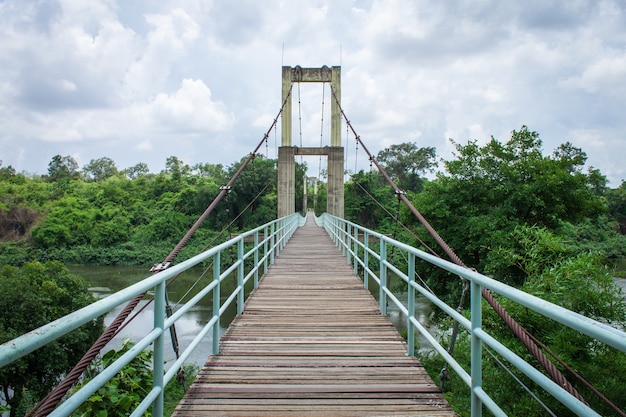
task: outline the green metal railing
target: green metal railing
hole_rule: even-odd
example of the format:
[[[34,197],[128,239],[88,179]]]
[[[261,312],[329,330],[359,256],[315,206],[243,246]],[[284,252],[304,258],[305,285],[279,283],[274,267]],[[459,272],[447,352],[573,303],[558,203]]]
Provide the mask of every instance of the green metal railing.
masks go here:
[[[482,416],[483,404],[496,416],[507,416],[484,390],[482,384],[482,360],[483,344],[492,349],[579,416],[599,416],[599,414],[580,401],[492,337],[482,327],[482,299],[481,292],[483,287],[577,331],[626,353],[626,333],[617,329],[531,295],[476,272],[462,267],[345,220],[326,214],[315,220],[318,225],[323,225],[333,240],[341,249],[349,264],[353,265],[355,275],[360,267],[363,272],[364,285],[367,289],[371,278],[379,285],[379,307],[382,314],[386,314],[388,301],[393,302],[406,318],[408,354],[412,355],[415,348],[415,336],[418,331],[447,362],[450,366],[470,388],[472,399],[472,417]],[[425,297],[471,333],[471,369],[469,374],[428,331],[415,317],[415,298],[418,293]],[[455,275],[470,280],[470,319],[466,318],[434,295],[416,281],[415,262],[418,258],[444,269]],[[390,271],[405,282],[408,296],[407,306],[403,305],[388,287],[388,275]],[[401,270],[389,262],[388,258],[391,248],[407,257],[407,270]],[[373,238],[378,241],[376,245],[370,245]],[[371,264],[379,266],[372,270]]]
[[[95,392],[145,349],[153,346],[153,388],[131,415],[140,416],[151,406],[155,417],[163,416],[163,389],[181,369],[184,362],[207,334],[212,331],[212,354],[219,354],[219,320],[229,306],[236,300],[238,315],[243,312],[244,305],[245,285],[252,278],[256,289],[260,276],[264,274],[298,227],[304,224],[305,218],[296,213],[244,233],[181,263],[149,277],[112,295],[17,338],[0,345],[0,368],[57,339],[86,323],[105,314],[114,308],[149,290],[154,290],[154,328],[127,352],[57,407],[49,416],[68,416]],[[165,331],[210,292],[213,297],[213,316],[179,357],[166,372],[164,366]],[[208,260],[213,262],[213,281],[166,320],[166,285],[168,280],[186,270]],[[237,274],[237,285],[222,305],[220,290],[222,281],[232,274]],[[235,249],[238,257],[222,270],[222,252]],[[244,240],[251,237],[254,242],[253,247],[245,252]],[[248,258],[252,266],[246,274],[245,262]]]

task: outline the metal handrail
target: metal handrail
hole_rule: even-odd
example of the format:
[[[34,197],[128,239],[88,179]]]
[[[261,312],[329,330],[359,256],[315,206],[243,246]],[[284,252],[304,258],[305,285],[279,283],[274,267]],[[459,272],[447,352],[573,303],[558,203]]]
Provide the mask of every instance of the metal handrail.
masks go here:
[[[573,396],[488,334],[482,327],[482,301],[481,292],[483,287],[577,331],[626,353],[626,333],[620,330],[529,294],[472,270],[464,268],[356,224],[325,213],[315,221],[322,225],[356,271],[360,267],[363,272],[364,285],[367,289],[371,278],[379,285],[379,308],[382,314],[386,314],[388,301],[393,302],[407,319],[407,351],[412,356],[415,346],[415,331],[419,332],[433,347],[470,388],[473,398],[472,417],[482,416],[482,405],[486,406],[495,416],[506,416],[504,412],[482,388],[482,354],[483,344],[490,347],[576,414],[580,416],[599,416],[599,414]],[[415,297],[417,291],[468,330],[471,336],[471,372],[467,372],[428,331],[415,317]],[[415,261],[416,257],[470,281],[470,319],[466,318],[415,281]],[[407,308],[395,297],[387,285],[387,277],[389,270],[401,278],[407,286],[408,302]],[[386,259],[390,247],[405,252],[408,258],[407,272],[400,270]],[[378,272],[370,268],[370,258],[377,259],[379,266]],[[372,237],[379,240],[378,250],[373,250],[369,243]],[[364,258],[358,257],[361,252]]]
[[[102,386],[145,349],[153,344],[153,388],[130,416],[141,416],[152,404],[154,417],[163,416],[163,390],[181,368],[184,362],[209,331],[213,331],[212,354],[219,354],[219,322],[221,315],[237,299],[237,313],[242,314],[244,306],[244,285],[254,276],[254,289],[258,286],[259,276],[267,272],[269,265],[284,247],[297,228],[303,225],[305,220],[301,215],[295,213],[243,233],[232,239],[111,295],[28,333],[0,345],[0,368],[9,364],[68,333],[84,324],[105,314],[114,308],[149,290],[154,289],[154,325],[151,331],[122,356],[68,398],[53,411],[49,416],[68,416]],[[209,293],[213,294],[213,316],[166,372],[164,368],[164,332],[190,309]],[[165,286],[169,279],[208,259],[213,259],[214,280],[166,320],[165,303]],[[220,295],[221,282],[232,273],[237,273],[237,285],[222,305]],[[221,270],[221,252],[233,248],[237,248],[237,259],[230,265]],[[244,252],[244,241],[245,237],[253,237],[254,245],[249,251]],[[245,275],[244,262],[252,256],[254,261],[250,271]]]

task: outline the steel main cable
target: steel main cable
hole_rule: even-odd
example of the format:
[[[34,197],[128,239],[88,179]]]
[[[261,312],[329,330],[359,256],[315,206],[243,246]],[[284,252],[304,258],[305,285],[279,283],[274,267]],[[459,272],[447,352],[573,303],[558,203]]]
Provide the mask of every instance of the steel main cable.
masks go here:
[[[255,202],[268,187],[269,183],[263,188],[240,213],[207,244],[200,252],[203,252],[210,248],[213,244],[224,232],[228,230],[233,223],[242,216],[245,211]],[[123,324],[119,328],[115,334],[114,337],[118,335],[127,325],[149,306],[149,305],[155,298],[151,297],[146,304],[145,304],[137,311]],[[204,276],[214,263],[212,262],[203,272],[200,276],[191,286],[183,296],[173,305],[178,306],[199,282]],[[167,282],[166,287],[168,287],[182,275],[178,274]]]
[[[513,319],[495,299],[489,290],[482,286],[481,295],[489,304],[533,356],[538,361],[554,382],[580,401],[587,405],[589,405],[580,394],[547,356],[543,353],[541,349],[531,338],[528,331]],[[340,103],[334,90],[331,84],[331,92],[341,114],[357,140],[372,162],[377,168],[381,174],[394,191],[426,229],[453,262],[459,266],[466,268],[467,267],[430,224],[408,199],[403,191],[401,191],[374,157],[369,151],[351,124],[344,111]]]
[[[431,248],[414,232],[407,226],[396,217],[378,200],[359,183],[357,182],[353,182],[358,186],[378,205],[383,209],[390,218],[396,222],[406,231],[414,238],[420,242],[429,252],[435,256],[440,257],[435,251]]]
[[[393,220],[407,231],[427,249],[432,254],[437,257],[441,258],[440,255],[431,248],[415,233],[397,218],[369,192],[359,183],[355,182],[363,191],[387,213]],[[456,311],[461,314],[469,291],[469,283],[467,280],[463,280],[463,287],[459,302]],[[452,354],[458,334],[459,328],[459,322],[455,321],[453,325],[449,346],[447,350],[448,354]],[[441,385],[441,389],[443,392],[445,383],[449,378],[448,365],[446,362],[446,364],[439,374]],[[434,292],[419,275],[415,270],[415,275],[417,276],[428,291],[434,294]],[[404,257],[404,261],[408,262],[408,258]]]
[[[26,416],[46,416],[54,409],[99,353],[112,339],[120,327],[143,298],[146,293],[142,293],[131,300],[79,361],[60,383],[29,412]],[[247,166],[270,135],[272,129],[276,126],[288,100],[291,100],[292,85],[270,127],[262,139],[225,186],[220,187],[220,191],[216,197],[161,264],[156,264],[162,267],[153,272],[157,273],[168,267],[200,226],[221,200],[229,191],[236,180]]]

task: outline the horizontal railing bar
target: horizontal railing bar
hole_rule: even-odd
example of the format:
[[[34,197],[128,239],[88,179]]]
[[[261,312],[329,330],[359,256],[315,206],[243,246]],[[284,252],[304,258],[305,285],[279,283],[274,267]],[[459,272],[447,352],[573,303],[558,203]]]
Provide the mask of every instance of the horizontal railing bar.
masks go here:
[[[216,281],[213,281],[209,284],[199,292],[186,303],[182,304],[172,315],[165,320],[164,328],[167,329],[181,317],[192,308],[203,298],[217,286],[220,283]]]
[[[233,301],[239,293],[239,292],[244,290],[242,286],[237,286],[233,291],[231,294],[227,299],[222,305],[219,310],[219,315],[222,316],[223,314]]]
[[[479,397],[482,402],[491,412],[494,416],[499,417],[507,417],[507,415],[491,398],[481,387],[477,387],[472,391]]]
[[[237,270],[238,267],[241,262],[242,261],[237,261],[234,263],[220,274],[220,283],[232,273]]]
[[[153,402],[159,395],[163,391],[163,387],[154,387],[141,402],[129,417],[138,417],[143,416],[147,409],[151,406]]]
[[[462,380],[467,386],[471,386],[471,377],[467,371],[463,368],[433,336],[415,317],[410,317],[409,319],[413,325],[417,328],[421,335],[426,338],[431,345],[446,361],[456,372]]]
[[[185,361],[191,354],[206,335],[210,331],[215,324],[216,326],[219,320],[218,316],[213,316],[211,319],[196,336],[191,342],[187,348],[183,351],[178,359],[174,362],[170,368],[166,373],[164,377],[164,384],[167,385],[174,375],[176,375],[179,369],[181,369]]]
[[[365,272],[367,272],[370,278],[374,279],[375,282],[379,285],[380,285],[380,280],[376,274],[369,268],[367,268],[366,267]]]
[[[274,228],[273,235],[264,232],[264,239],[256,246],[235,262],[221,274],[218,281],[213,281],[183,305],[170,317],[165,320],[163,328],[154,328],[117,360],[106,368],[58,407],[49,415],[54,416],[69,415],[118,372],[158,338],[181,317],[239,267],[262,246],[273,240],[276,244],[271,248],[263,249],[264,254],[260,261],[254,266],[247,279],[255,272],[260,270],[260,266],[288,240],[299,225],[304,225],[303,217],[295,215],[279,219],[251,230],[167,269],[147,277],[140,281],[107,297],[12,340],[0,345],[0,368],[61,337],[84,324],[107,313],[119,305],[130,300],[140,294],[149,293],[152,289],[184,271],[238,244],[245,237]],[[183,366],[184,362],[207,334],[218,322],[226,307],[231,304],[233,299],[243,291],[243,286],[238,286],[227,300],[226,305],[219,309],[219,316],[213,316],[165,374],[162,387],[154,387],[132,415],[142,415],[154,400],[160,397],[163,388]]]
[[[519,369],[540,386],[554,397],[580,416],[596,416],[600,417],[600,415],[570,394],[564,389],[513,352],[482,329],[475,329],[475,335],[505,359]]]
[[[397,276],[403,280],[406,284],[408,281],[408,279],[405,273],[394,266],[387,261],[383,262],[387,267],[390,270]]]
[[[0,346],[0,368],[49,343],[90,321],[107,313],[119,305],[130,300],[139,294],[146,292],[161,282],[170,278],[196,265],[238,242],[240,236],[211,248],[204,252],[134,284],[92,304],[29,332]],[[264,225],[248,232],[264,230]],[[278,219],[270,223],[279,223],[282,219]]]
[[[391,299],[396,306],[402,313],[406,318],[408,315],[408,310],[386,286],[383,290],[387,295],[387,297],[391,298]]]
[[[383,235],[379,238],[387,243],[395,246],[448,271],[477,283],[486,288],[502,295],[528,308],[580,332],[603,342],[622,351],[626,351],[626,339],[623,332],[608,325],[599,322],[512,287],[467,268],[462,267],[450,262]],[[351,222],[343,221],[361,230],[366,229]]]
[[[372,278],[381,286],[381,281],[365,262],[358,257],[358,250],[351,249],[358,246],[363,248],[363,254],[382,263],[380,272],[393,273],[407,283],[409,291],[417,291],[472,333],[472,326],[469,320],[411,279],[402,271],[386,259],[382,258],[374,249],[359,242],[358,238],[360,234],[378,237],[381,245],[404,251],[471,282],[503,296],[546,317],[598,340],[621,351],[626,353],[626,333],[605,323],[599,322],[529,294],[474,271],[457,265],[345,220],[325,214],[321,219],[324,227],[337,246],[341,247],[343,253],[354,257],[363,268],[364,279]],[[524,361],[490,336],[479,327],[474,330],[474,336],[493,349],[536,382],[555,398],[579,415],[584,416],[597,414],[532,366]],[[430,333],[414,317],[408,317],[409,323],[426,338],[433,347],[459,375],[464,382],[473,389],[475,397],[496,415],[504,415],[504,413],[487,394],[480,385],[472,384],[472,378]],[[409,312],[393,294],[390,289],[385,286],[379,294],[393,301],[407,318]]]
[[[253,269],[244,277],[243,282],[244,286],[246,285],[250,278],[252,278],[257,270],[258,270],[258,266]]]
[[[434,304],[445,312],[445,313],[471,332],[471,324],[469,320],[453,308],[448,305],[437,297],[437,296],[416,283],[412,282],[411,287],[417,290],[422,295]]]

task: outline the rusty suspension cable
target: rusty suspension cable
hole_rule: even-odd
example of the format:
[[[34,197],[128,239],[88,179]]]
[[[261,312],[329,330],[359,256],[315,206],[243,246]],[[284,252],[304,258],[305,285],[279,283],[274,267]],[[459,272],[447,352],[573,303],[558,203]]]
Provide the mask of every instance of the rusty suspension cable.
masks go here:
[[[99,353],[114,336],[120,327],[145,295],[143,292],[130,301],[81,359],[59,384],[28,413],[27,417],[33,416],[38,417],[47,415],[54,409]],[[255,157],[262,144],[267,141],[272,129],[276,126],[287,102],[291,97],[291,89],[290,89],[270,127],[265,134],[263,138],[242,164],[226,185],[221,187],[220,191],[216,197],[170,253],[154,272],[157,273],[169,266],[203,222],[213,210],[224,196],[226,196],[234,183],[246,167]]]
[[[554,382],[580,401],[588,405],[588,404],[573,386],[547,356],[543,353],[541,349],[532,339],[527,330],[513,319],[496,300],[488,289],[482,287],[481,295],[489,304],[533,356],[538,361]],[[402,200],[412,213],[420,222],[435,240],[450,259],[456,264],[462,267],[467,268],[467,267],[445,241],[414,206],[408,199],[405,194],[393,181],[367,148],[349,121],[340,103],[334,90],[331,85],[331,92],[340,112],[357,141],[384,178],[394,191],[398,198]]]

